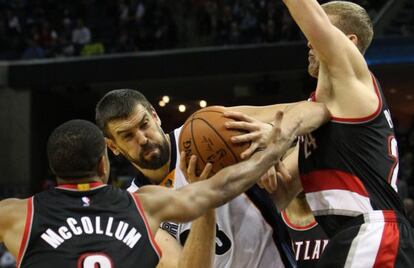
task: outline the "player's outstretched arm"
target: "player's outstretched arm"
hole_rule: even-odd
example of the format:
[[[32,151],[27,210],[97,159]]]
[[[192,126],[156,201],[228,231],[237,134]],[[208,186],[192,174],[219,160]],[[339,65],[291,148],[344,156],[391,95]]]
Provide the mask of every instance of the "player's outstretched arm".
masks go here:
[[[318,101],[324,102],[329,108],[333,116],[344,118],[359,118],[372,115],[378,108],[379,102],[374,83],[366,62],[357,45],[361,45],[361,50],[366,48],[368,40],[362,40],[369,38],[369,33],[359,33],[359,37],[356,33],[360,27],[358,23],[365,24],[369,24],[367,15],[362,8],[349,2],[337,2],[335,8],[342,10],[349,9],[354,13],[361,15],[351,19],[360,21],[361,22],[347,21],[349,16],[343,15],[327,15],[316,0],[283,0],[290,12],[292,16],[303,32],[309,41],[310,53],[310,61],[314,67],[312,68],[318,68]],[[364,31],[369,31],[368,25]],[[346,22],[347,26],[340,26]],[[318,60],[320,64],[316,67]],[[334,27],[336,25],[342,29]],[[333,10],[331,13],[336,14]],[[346,31],[345,35],[342,31]]]
[[[277,162],[290,146],[296,135],[300,122],[288,129],[281,131],[280,126],[282,121],[283,113],[278,111],[273,131],[272,140],[265,150],[254,154],[250,159],[223,169],[207,180],[191,184],[174,191],[153,186],[146,186],[141,188],[139,193],[144,207],[152,219],[152,225],[155,230],[160,221],[170,220],[180,222],[186,222],[192,220],[204,213],[207,209],[220,206],[229,201],[236,196],[244,192],[250,187],[272,166]]]
[[[311,46],[315,50],[320,61],[325,63],[331,75],[335,77],[348,77],[351,75],[357,77],[369,75],[366,62],[356,46],[345,34],[332,24],[328,16],[319,3],[315,0],[283,0],[293,18],[309,41]],[[351,38],[357,38],[354,34]]]
[[[230,112],[241,113],[248,115],[253,118],[260,121],[265,122],[272,122],[274,119],[275,112],[279,110],[283,111],[287,106],[294,104],[295,103],[277,103],[279,104],[275,104],[263,106],[239,105],[241,106],[224,107]]]
[[[223,115],[236,121],[225,122],[228,129],[236,129],[247,133],[232,137],[231,141],[234,143],[238,143],[251,142],[250,147],[242,153],[241,157],[244,159],[249,157],[256,149],[265,148],[271,135],[271,125],[267,123],[262,122],[260,118],[256,118],[254,114],[250,113],[251,109],[245,109],[239,108],[240,112],[236,112],[231,109]],[[321,103],[306,101],[302,101],[286,105],[284,105],[284,117],[281,127],[282,131],[285,129],[289,129],[297,122],[301,122],[298,128],[297,133],[298,136],[306,134],[311,132],[330,120],[331,115],[325,104]],[[263,106],[261,114],[273,114],[278,110],[274,110],[272,106]],[[242,107],[250,107],[248,106],[239,106]]]

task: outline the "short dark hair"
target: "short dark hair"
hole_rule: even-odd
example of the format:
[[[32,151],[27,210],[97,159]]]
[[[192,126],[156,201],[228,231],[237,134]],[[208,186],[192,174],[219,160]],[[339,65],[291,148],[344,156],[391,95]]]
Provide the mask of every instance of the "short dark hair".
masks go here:
[[[104,155],[106,146],[103,134],[99,128],[94,124],[85,120],[76,119],[68,121],[57,127],[52,133],[49,138],[47,146],[47,154],[50,168],[57,177],[65,179],[87,178],[97,175],[97,167],[102,156]]]
[[[109,122],[113,120],[121,119],[125,119],[129,117],[133,112],[137,104],[141,104],[148,112],[152,109],[152,105],[150,103],[143,94],[136,90],[130,89],[117,89],[108,92],[104,96],[97,104],[95,112],[95,119],[98,126],[103,132],[106,137],[111,137],[107,127]]]

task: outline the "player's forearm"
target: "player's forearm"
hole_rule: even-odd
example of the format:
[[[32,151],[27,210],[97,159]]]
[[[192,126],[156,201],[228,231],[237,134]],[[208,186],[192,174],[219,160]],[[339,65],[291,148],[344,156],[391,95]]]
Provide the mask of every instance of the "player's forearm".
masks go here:
[[[216,208],[226,203],[249,188],[273,165],[277,162],[281,155],[276,155],[272,152],[266,151],[255,153],[255,154],[247,160],[223,169],[207,180],[190,184],[177,190],[182,193],[179,195],[186,199],[177,202],[176,208],[187,212],[174,219],[180,222],[188,221],[200,216],[205,211],[210,208]]]
[[[226,168],[222,170],[209,180],[214,183],[215,203],[214,205],[221,205],[229,201],[238,195],[244,192],[257,182],[258,179],[272,166],[278,161],[281,155],[276,155],[267,151],[271,149],[267,149],[264,151],[255,153],[251,158],[236,165]]]
[[[297,122],[301,122],[298,131],[297,135],[303,135],[311,132],[330,120],[331,115],[326,105],[322,103],[306,101],[304,101],[288,106],[284,111],[284,119],[282,123],[282,130]]]
[[[275,112],[278,110],[284,110],[287,106],[293,104],[291,103],[286,103],[282,104],[276,104],[264,106],[249,106],[245,105],[241,106],[226,107],[228,110],[242,113],[252,117],[260,121],[265,122],[270,122],[274,120]]]
[[[192,222],[191,229],[190,233],[187,239],[183,249],[181,258],[180,258],[178,267],[183,268],[194,268],[192,267],[208,268],[213,266],[215,253],[215,246],[216,228],[215,211],[214,209],[210,209],[202,216]]]

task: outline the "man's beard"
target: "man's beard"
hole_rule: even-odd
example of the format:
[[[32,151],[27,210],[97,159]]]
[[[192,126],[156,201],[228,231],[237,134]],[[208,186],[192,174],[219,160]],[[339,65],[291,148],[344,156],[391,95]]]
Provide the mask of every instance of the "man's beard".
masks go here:
[[[138,166],[144,169],[146,169],[155,170],[160,168],[168,162],[170,154],[170,150],[169,145],[167,141],[164,136],[164,138],[161,144],[148,143],[142,146],[139,158],[135,163]],[[149,160],[145,159],[144,155],[146,151],[153,150],[158,149],[160,154],[156,154],[152,156]]]

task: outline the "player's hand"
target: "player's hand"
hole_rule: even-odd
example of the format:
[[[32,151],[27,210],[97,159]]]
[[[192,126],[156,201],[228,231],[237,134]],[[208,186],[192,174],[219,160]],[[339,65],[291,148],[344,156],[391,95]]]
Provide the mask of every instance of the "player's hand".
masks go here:
[[[257,183],[260,188],[265,189],[268,193],[272,193],[276,191],[277,187],[277,181],[276,170],[274,166],[273,166],[263,175]]]
[[[232,137],[230,141],[236,144],[241,143],[249,142],[251,143],[248,149],[241,153],[240,157],[243,159],[249,158],[257,149],[264,149],[269,141],[272,134],[272,124],[262,122],[244,114],[239,112],[230,111],[226,111],[223,116],[236,120],[236,121],[225,122],[225,128],[230,129],[239,130],[247,133]]]
[[[257,183],[260,188],[265,189],[269,194],[273,193],[277,190],[278,184],[278,180],[287,181],[291,180],[291,176],[289,172],[281,160],[276,165],[269,169],[261,178]]]
[[[268,150],[271,155],[273,155],[274,159],[280,160],[281,158],[291,146],[293,142],[296,138],[301,124],[301,119],[297,119],[296,121],[292,121],[289,125],[284,127],[283,132],[281,127],[282,125],[282,121],[284,114],[282,111],[278,111],[275,117],[274,126],[271,132],[271,135],[266,149]],[[278,168],[275,169],[278,171]]]
[[[276,170],[276,174],[277,178],[283,181],[288,181],[292,179],[292,177],[285,165],[284,165],[282,161],[280,161],[276,164],[275,168]]]
[[[185,152],[181,152],[180,157],[180,168],[188,182],[195,182],[207,179],[210,175],[210,173],[212,169],[212,165],[211,163],[207,163],[207,164],[199,176],[196,175],[196,169],[197,157],[194,155],[191,156],[189,162],[188,166],[186,166],[186,156]]]

